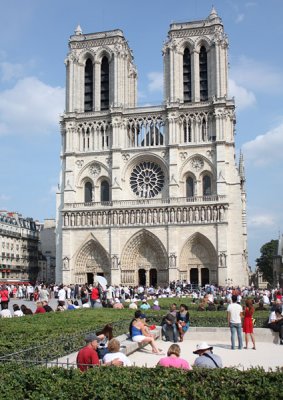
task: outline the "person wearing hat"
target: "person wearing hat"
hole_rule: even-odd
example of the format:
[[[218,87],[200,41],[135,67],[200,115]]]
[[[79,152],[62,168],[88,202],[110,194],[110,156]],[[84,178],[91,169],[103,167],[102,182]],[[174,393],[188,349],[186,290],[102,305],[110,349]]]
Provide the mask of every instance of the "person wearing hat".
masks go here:
[[[100,335],[98,336],[94,333],[89,333],[85,338],[86,346],[79,350],[76,361],[77,363],[77,367],[83,372],[92,367],[96,365],[100,365],[99,359],[97,351],[99,341],[104,339],[104,335]],[[124,364],[119,359],[115,359],[103,365],[111,365],[120,366]]]
[[[159,301],[157,300],[156,299],[153,303],[152,309],[158,311],[161,309],[159,305]]]
[[[145,311],[151,308],[148,302],[147,303],[147,299],[144,298],[142,301],[142,303],[140,307],[141,310]]]
[[[137,300],[138,299],[134,298],[130,300],[132,301],[131,302],[129,306],[129,309],[132,309],[137,310],[138,308],[137,304]]]
[[[213,347],[208,345],[206,342],[201,342],[203,343],[198,344],[196,349],[193,353],[198,355],[194,363],[195,368],[196,367],[213,368],[222,368],[222,361],[220,357],[212,353]]]

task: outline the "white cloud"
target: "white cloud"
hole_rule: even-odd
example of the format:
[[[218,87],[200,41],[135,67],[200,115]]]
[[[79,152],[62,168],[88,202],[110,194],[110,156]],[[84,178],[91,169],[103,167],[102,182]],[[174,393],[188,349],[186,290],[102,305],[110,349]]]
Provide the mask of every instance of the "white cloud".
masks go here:
[[[148,88],[150,92],[157,92],[155,91],[161,92],[163,89],[163,73],[161,72],[151,72],[147,74],[147,76],[149,80]]]
[[[0,65],[0,69],[1,81],[4,82],[10,81],[14,79],[19,79],[17,78],[23,77],[24,73],[24,66],[21,64],[15,64],[7,62],[1,62]]]
[[[256,98],[253,92],[248,90],[247,89],[243,87],[238,85],[233,79],[229,79],[229,92],[230,96],[234,96],[235,98],[236,105],[238,109],[242,109],[250,107],[255,105],[256,101]]]
[[[245,16],[242,12],[241,14],[238,14],[236,18],[235,22],[238,23],[242,22],[244,20]]]
[[[248,218],[248,224],[250,228],[267,228],[276,226],[276,219],[273,215],[269,214],[256,214],[249,217]]]
[[[10,200],[10,196],[8,196],[4,194],[0,194],[0,201],[5,201]]]
[[[249,161],[256,166],[265,166],[272,163],[277,162],[283,162],[283,123],[277,127],[273,129],[262,135],[257,136],[256,138],[248,142],[243,145],[243,150],[246,160]]]
[[[37,134],[48,133],[54,129],[58,130],[59,115],[64,111],[64,89],[59,87],[53,87],[46,84],[35,77],[27,77],[17,81],[14,87],[0,93],[0,134],[24,135],[31,134]]]
[[[254,91],[259,91],[265,93],[273,94],[277,93],[281,93],[283,89],[283,78],[282,71],[277,70],[274,66],[249,58],[245,56],[241,56],[236,62],[231,64],[231,78],[238,83],[237,84]]]

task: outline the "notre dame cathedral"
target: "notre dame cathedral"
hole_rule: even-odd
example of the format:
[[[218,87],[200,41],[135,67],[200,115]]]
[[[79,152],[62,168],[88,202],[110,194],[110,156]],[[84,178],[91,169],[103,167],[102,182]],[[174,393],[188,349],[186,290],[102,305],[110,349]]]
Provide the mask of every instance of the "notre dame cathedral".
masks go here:
[[[121,30],[84,34],[79,25],[69,40],[69,52],[66,59],[66,109],[61,121],[62,150],[61,155],[61,179],[57,202],[57,283],[92,283],[96,275],[103,275],[110,284],[135,285],[164,285],[173,280],[185,280],[193,284],[248,285],[245,172],[242,155],[237,166],[235,159],[235,103],[227,95],[228,69],[227,53],[228,41],[221,21],[214,8],[205,20],[171,24],[166,41],[162,49],[164,68],[164,102],[159,106],[137,107],[137,70],[133,60],[133,55]]]

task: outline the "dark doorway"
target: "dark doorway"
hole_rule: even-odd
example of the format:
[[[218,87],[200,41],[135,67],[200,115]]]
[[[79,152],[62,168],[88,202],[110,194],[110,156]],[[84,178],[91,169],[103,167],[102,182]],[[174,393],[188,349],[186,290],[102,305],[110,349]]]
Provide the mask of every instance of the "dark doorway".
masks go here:
[[[94,282],[94,274],[92,273],[87,273],[87,283],[88,285],[92,285]]]
[[[198,279],[198,268],[191,268],[190,273],[190,283],[196,285],[198,285],[199,284]]]
[[[139,275],[139,285],[144,286],[146,285],[146,273],[145,269],[139,269],[138,273]]]
[[[104,273],[97,273],[97,276],[101,276],[104,277]]]
[[[202,268],[201,271],[201,285],[204,286],[207,284],[209,284],[209,269],[207,268]]]
[[[157,270],[155,269],[151,269],[150,272],[150,278],[149,276],[150,282],[149,281],[150,285],[151,286],[156,287],[157,285]]]

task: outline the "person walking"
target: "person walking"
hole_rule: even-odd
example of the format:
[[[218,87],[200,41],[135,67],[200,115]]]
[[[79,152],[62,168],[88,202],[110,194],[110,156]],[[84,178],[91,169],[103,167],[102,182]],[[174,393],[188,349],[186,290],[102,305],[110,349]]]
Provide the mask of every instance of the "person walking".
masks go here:
[[[250,335],[253,345],[253,349],[256,350],[255,341],[253,330],[253,319],[254,309],[251,298],[246,300],[246,305],[244,313],[243,331],[245,334],[245,342],[246,344],[245,349],[248,349],[248,335]]]
[[[241,305],[237,303],[237,295],[233,293],[232,298],[232,303],[228,305],[227,312],[228,326],[230,327],[231,335],[231,347],[234,351],[235,347],[235,335],[237,331],[238,343],[238,348],[239,350],[243,348],[242,333],[242,320],[243,310]]]

